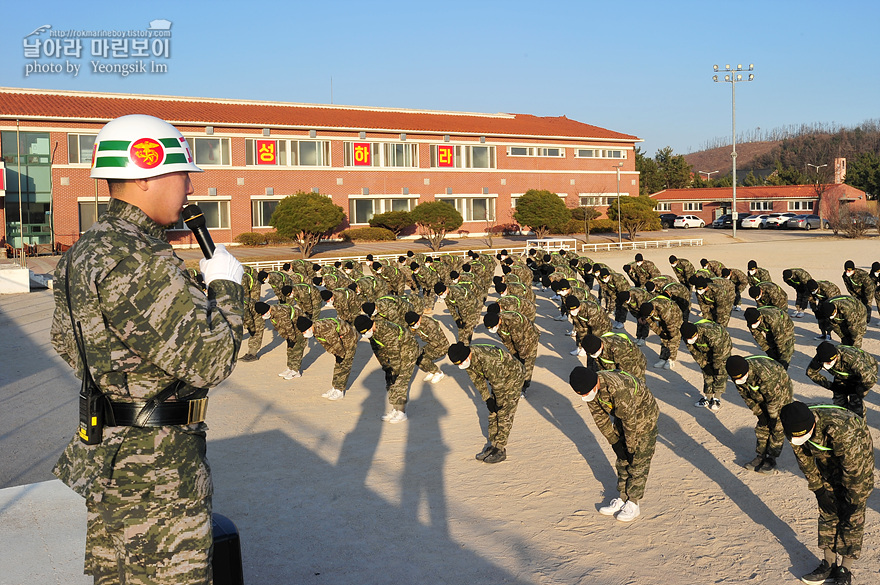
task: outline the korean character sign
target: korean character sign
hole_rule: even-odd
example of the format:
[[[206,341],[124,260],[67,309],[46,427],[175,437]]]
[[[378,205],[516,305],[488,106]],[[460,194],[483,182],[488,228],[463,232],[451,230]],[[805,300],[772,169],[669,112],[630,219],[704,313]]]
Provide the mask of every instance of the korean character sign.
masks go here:
[[[454,146],[450,145],[437,145],[438,167],[454,167],[455,163],[454,158]]]
[[[353,143],[354,165],[357,166],[369,166],[372,164],[371,155],[371,143]]]
[[[276,142],[273,140],[256,140],[257,162],[258,165],[276,165],[277,161]]]

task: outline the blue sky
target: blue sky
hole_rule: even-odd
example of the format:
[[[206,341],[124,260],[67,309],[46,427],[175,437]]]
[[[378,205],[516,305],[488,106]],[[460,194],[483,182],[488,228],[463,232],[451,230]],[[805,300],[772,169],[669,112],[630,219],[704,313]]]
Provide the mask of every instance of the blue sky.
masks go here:
[[[398,1],[300,0],[236,2],[57,2],[53,0],[6,10],[0,23],[0,86],[325,103],[335,104],[561,116],[641,137],[647,154],[668,145],[681,154],[702,149],[707,142],[731,136],[731,83],[712,83],[712,64],[755,64],[755,82],[736,84],[737,132],[813,123],[852,125],[880,117],[880,77],[876,73],[880,3],[868,1],[676,1],[657,2],[474,0]],[[26,74],[23,38],[43,24],[55,30],[143,30],[155,18],[173,21],[169,58],[156,60],[169,68],[164,74],[93,73],[88,39],[80,59],[68,59],[82,67],[76,77],[66,73]],[[37,62],[64,64],[66,58],[42,58]],[[120,64],[134,59],[109,59],[104,64]]]

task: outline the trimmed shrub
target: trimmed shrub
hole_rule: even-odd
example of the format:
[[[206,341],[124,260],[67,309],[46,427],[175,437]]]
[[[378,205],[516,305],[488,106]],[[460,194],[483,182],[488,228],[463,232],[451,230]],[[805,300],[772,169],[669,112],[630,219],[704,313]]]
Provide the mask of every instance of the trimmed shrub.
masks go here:
[[[392,241],[396,240],[395,234],[388,229],[375,227],[363,227],[344,230],[338,235],[345,241]]]
[[[262,234],[265,238],[269,246],[273,246],[290,244],[294,243],[292,239],[283,235],[282,235],[275,231]]]
[[[258,246],[267,244],[267,240],[266,235],[254,232],[244,232],[235,237],[236,242],[244,246]]]

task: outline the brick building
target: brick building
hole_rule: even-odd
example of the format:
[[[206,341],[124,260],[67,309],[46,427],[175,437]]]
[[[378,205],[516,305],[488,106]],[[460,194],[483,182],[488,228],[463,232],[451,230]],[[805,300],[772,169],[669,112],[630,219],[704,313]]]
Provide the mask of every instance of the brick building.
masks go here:
[[[142,95],[0,88],[0,158],[5,164],[5,194],[0,190],[0,236],[18,248],[19,210],[24,219],[25,244],[72,244],[107,205],[107,183],[88,178],[95,135],[108,120],[129,113],[152,114],[180,128],[194,152],[195,161],[205,172],[191,175],[196,192],[190,199],[203,209],[216,242],[231,242],[240,232],[269,231],[268,221],[279,200],[298,191],[315,191],[328,196],[347,212],[344,227],[365,225],[371,215],[392,210],[410,210],[423,201],[444,200],[456,206],[466,220],[462,229],[473,234],[511,222],[517,197],[530,189],[544,189],[558,194],[569,205],[606,205],[618,195],[638,195],[639,186],[633,151],[639,138],[560,117],[541,117],[519,114],[484,114]],[[168,231],[174,245],[192,245],[190,233],[181,224]]]

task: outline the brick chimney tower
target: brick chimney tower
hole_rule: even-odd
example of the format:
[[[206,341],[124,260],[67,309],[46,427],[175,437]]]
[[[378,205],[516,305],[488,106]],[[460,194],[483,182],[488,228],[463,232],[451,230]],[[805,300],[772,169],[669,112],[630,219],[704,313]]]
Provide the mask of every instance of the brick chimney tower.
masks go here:
[[[834,158],[834,184],[843,184],[845,180],[846,176],[846,158]]]

